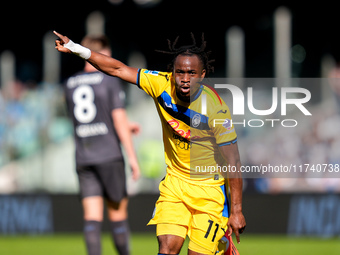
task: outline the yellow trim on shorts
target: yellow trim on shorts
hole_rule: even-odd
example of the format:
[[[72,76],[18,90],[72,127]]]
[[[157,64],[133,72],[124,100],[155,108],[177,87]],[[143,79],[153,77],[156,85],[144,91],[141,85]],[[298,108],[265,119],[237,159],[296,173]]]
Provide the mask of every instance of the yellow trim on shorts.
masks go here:
[[[185,239],[187,234],[187,227],[182,225],[175,224],[159,223],[156,228],[156,234],[157,236],[162,235],[175,235],[181,237]]]
[[[215,253],[211,251],[210,250],[203,247],[199,245],[191,240],[190,241],[188,247],[189,250],[202,254],[204,254],[211,255]]]

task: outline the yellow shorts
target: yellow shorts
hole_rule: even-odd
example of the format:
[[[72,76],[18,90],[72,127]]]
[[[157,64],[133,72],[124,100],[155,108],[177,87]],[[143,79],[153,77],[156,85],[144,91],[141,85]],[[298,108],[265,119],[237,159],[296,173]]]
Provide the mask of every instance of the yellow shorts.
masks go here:
[[[218,242],[227,230],[227,224],[229,215],[228,208],[228,202],[224,185],[220,186],[202,186],[190,183],[172,175],[167,174],[165,179],[159,184],[160,196],[156,204],[153,217],[148,224],[157,224],[157,235],[164,235],[166,234],[179,236],[185,238],[187,234],[190,239],[189,248],[197,252],[204,253],[203,250],[207,250],[207,254],[214,254],[218,246]],[[204,248],[199,251],[198,247]]]

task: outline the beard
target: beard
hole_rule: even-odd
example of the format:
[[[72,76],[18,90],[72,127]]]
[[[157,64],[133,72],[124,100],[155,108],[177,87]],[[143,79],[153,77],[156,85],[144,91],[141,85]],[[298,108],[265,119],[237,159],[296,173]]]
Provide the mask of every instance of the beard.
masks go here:
[[[190,100],[190,93],[189,93],[186,95],[181,94],[181,92],[177,91],[176,92],[177,96],[180,100],[184,102],[188,102],[189,104]]]

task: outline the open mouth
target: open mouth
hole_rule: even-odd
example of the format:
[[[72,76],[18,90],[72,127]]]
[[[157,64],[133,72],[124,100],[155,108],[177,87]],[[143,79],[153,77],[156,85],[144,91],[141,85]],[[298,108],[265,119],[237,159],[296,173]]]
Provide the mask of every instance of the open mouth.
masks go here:
[[[190,86],[181,86],[180,90],[182,94],[188,94],[190,91]]]

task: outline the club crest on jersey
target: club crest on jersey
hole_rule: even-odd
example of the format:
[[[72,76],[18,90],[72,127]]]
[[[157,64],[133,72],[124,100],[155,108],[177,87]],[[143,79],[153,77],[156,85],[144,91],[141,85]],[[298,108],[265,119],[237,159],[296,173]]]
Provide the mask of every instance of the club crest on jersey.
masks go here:
[[[200,114],[195,114],[192,119],[192,127],[196,128],[197,127],[198,127],[201,121],[201,117]]]

